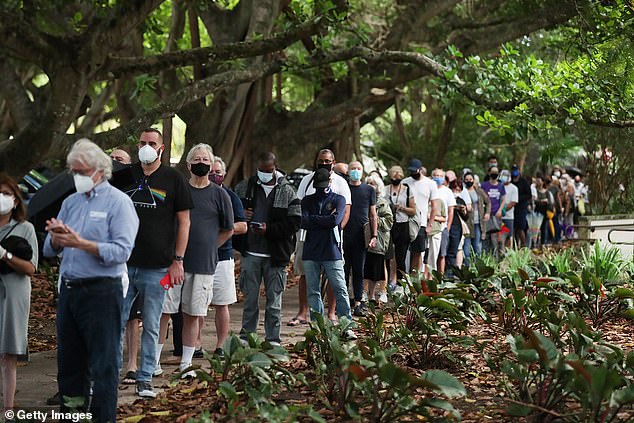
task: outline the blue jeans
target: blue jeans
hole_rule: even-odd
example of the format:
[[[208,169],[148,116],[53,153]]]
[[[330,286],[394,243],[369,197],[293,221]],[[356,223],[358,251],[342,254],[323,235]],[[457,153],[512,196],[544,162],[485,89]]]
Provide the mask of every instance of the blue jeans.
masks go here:
[[[143,326],[140,355],[141,355],[140,367],[137,373],[137,381],[151,381],[156,363],[156,350],[158,341],[160,321],[165,295],[165,291],[160,282],[167,272],[167,268],[149,269],[130,266],[128,270],[129,279],[130,283],[124,303],[122,315],[122,325],[125,326],[129,312],[135,297],[138,292],[143,304],[142,312],[143,320]],[[121,335],[119,351],[122,351],[123,337]],[[118,357],[122,360],[122,354]]]
[[[117,360],[121,330],[122,286],[120,278],[92,278],[88,280],[62,280],[57,310],[58,376],[59,391],[62,396],[83,397],[88,400],[84,405],[85,411],[91,411],[94,422],[116,422],[119,366]],[[62,402],[61,412],[70,411]]]
[[[336,303],[336,312],[338,317],[344,316],[351,320],[351,313],[346,281],[345,282],[343,260],[320,261],[304,260],[304,266],[307,288],[308,303],[311,313],[311,320],[318,314],[323,315],[324,310],[320,286],[320,275],[322,268],[333,290]]]
[[[481,227],[479,223],[473,225],[473,238],[465,238],[463,246],[464,260],[464,265],[468,267],[470,266],[470,260],[473,255],[480,255],[482,248],[481,231]]]
[[[265,330],[265,339],[270,342],[280,342],[282,296],[286,285],[286,266],[271,266],[270,258],[253,256],[247,253],[242,256],[241,269],[239,281],[239,286],[245,297],[242,322],[242,332],[253,333],[257,331],[259,316],[259,304],[260,284],[264,281],[266,299],[265,318],[264,322]]]

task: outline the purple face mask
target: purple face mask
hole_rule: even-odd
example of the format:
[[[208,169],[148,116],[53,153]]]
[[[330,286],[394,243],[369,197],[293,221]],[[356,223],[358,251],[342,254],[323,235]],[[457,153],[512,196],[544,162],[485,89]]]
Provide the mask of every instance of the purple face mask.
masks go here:
[[[213,173],[212,172],[209,176],[210,180],[217,185],[221,186],[224,179],[224,176],[219,174]]]

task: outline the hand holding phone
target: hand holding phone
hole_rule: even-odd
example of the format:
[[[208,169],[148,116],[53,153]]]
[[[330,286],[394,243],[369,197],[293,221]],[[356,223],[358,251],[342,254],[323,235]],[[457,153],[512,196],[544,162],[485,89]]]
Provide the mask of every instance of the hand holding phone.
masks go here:
[[[169,273],[167,273],[160,281],[160,283],[165,290],[168,290],[174,286],[171,280]]]

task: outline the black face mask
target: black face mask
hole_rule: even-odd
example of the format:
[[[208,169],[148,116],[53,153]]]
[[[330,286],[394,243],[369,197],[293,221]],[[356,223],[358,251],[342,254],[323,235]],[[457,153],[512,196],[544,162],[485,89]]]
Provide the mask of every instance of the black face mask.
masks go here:
[[[468,188],[471,188],[474,184],[474,182],[472,181],[464,181],[464,185]]]
[[[496,173],[493,173],[489,174],[490,179],[493,180],[497,180],[497,179],[499,175]]]
[[[391,184],[395,186],[397,186],[401,183],[402,179],[391,179]]]
[[[332,170],[333,164],[331,163],[325,164],[327,163],[321,163],[317,164],[317,169],[321,169],[322,168],[328,170],[330,173]]]
[[[190,165],[191,171],[193,174],[200,177],[205,176],[210,172],[211,166],[208,164],[204,163],[200,162],[202,163],[194,163]]]
[[[421,175],[420,172],[413,172],[415,173],[410,173],[410,176],[414,179],[416,180],[420,179]]]
[[[335,173],[343,178],[347,181],[349,181],[349,175],[335,171]]]

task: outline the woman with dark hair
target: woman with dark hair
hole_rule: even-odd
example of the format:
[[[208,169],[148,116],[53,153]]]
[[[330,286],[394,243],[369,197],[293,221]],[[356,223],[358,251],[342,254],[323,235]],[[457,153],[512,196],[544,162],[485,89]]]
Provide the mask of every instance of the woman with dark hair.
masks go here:
[[[26,359],[28,352],[27,335],[31,288],[30,277],[37,269],[38,249],[34,227],[26,220],[26,209],[16,182],[6,174],[0,172],[0,373],[2,382],[4,409],[13,409],[16,383],[17,358]]]

